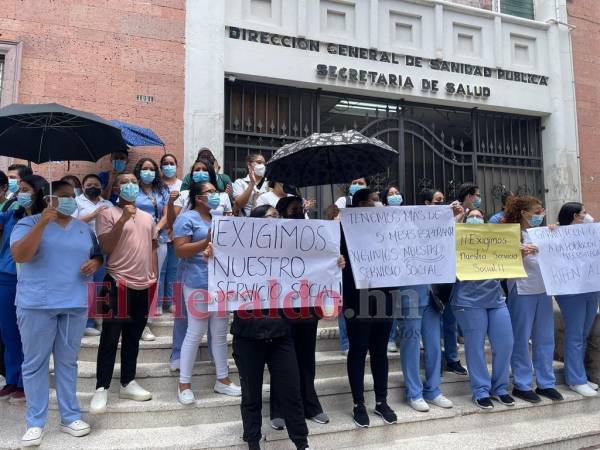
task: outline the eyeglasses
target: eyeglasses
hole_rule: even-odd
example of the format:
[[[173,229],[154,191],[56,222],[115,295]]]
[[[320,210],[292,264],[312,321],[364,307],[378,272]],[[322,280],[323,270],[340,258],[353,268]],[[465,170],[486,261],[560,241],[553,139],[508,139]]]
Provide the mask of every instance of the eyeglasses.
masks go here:
[[[218,193],[218,191],[214,189],[213,190],[205,191],[198,195],[203,196],[207,196],[213,194]]]

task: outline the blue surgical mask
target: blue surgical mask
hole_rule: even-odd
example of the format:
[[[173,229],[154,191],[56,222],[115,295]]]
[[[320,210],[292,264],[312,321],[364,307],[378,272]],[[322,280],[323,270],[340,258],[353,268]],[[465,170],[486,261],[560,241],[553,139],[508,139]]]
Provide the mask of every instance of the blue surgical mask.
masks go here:
[[[220,197],[219,193],[210,193],[212,194],[208,194],[208,199],[207,203],[210,209],[213,210],[217,208],[220,204]]]
[[[366,186],[358,184],[351,184],[349,188],[349,192],[350,196],[352,196],[357,192],[362,189],[366,188]]]
[[[403,198],[402,195],[398,194],[394,195],[392,195],[388,196],[387,201],[389,206],[401,206],[403,202]]]
[[[8,188],[11,193],[15,193],[18,191],[19,185],[19,181],[16,179],[9,179],[8,182]]]
[[[114,170],[118,172],[123,172],[126,168],[126,161],[124,160],[112,160],[112,165]]]
[[[545,217],[543,214],[535,214],[529,219],[528,220],[529,225],[532,227],[538,227],[542,224]]]
[[[156,174],[154,170],[145,169],[140,171],[140,178],[143,183],[148,184],[152,183],[155,179]]]
[[[27,208],[31,206],[33,202],[32,195],[31,193],[25,192],[21,192],[17,194],[17,203],[22,207]]]
[[[484,224],[484,219],[479,217],[474,216],[466,218],[466,223],[469,224],[473,224],[477,225]]]
[[[129,182],[120,186],[120,197],[129,202],[135,202],[136,199],[139,193],[139,185]]]
[[[71,216],[77,209],[77,203],[75,198],[67,197],[59,197],[58,202],[57,211],[62,214],[66,216]]]
[[[163,165],[162,167],[162,171],[165,177],[168,178],[172,178],[176,175],[177,167],[173,165]]]
[[[194,182],[199,183],[208,182],[210,178],[208,173],[209,172],[200,170],[201,171],[194,171],[192,175],[192,176]]]
[[[478,196],[473,202],[472,204],[475,209],[479,209],[481,207],[482,201],[480,196]]]

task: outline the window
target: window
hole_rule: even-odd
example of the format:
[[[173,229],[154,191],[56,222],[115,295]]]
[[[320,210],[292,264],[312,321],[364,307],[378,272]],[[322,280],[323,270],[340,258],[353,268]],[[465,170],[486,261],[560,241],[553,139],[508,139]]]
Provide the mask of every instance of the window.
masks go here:
[[[501,0],[500,5],[501,13],[507,14],[524,18],[533,20],[535,16],[534,15],[534,7],[533,0]]]

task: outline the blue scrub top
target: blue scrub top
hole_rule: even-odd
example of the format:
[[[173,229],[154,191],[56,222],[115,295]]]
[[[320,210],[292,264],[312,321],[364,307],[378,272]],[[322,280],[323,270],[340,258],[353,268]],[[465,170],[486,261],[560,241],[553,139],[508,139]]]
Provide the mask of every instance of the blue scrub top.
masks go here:
[[[159,222],[163,216],[164,210],[168,203],[169,195],[170,194],[168,190],[164,190],[160,192],[153,191],[152,195],[156,203],[156,207],[151,199],[140,187],[140,191],[136,199],[135,206],[141,210],[146,212],[151,215],[155,223]],[[163,242],[169,241],[165,230],[161,230],[160,234]]]
[[[10,250],[10,237],[14,227],[17,224],[18,220],[15,216],[15,210],[10,210],[0,214],[0,223],[3,227],[1,239],[0,254],[0,273],[15,275],[17,274],[16,265],[12,257]]]
[[[503,219],[505,214],[504,211],[500,211],[496,213],[489,219],[488,223],[493,224],[500,224],[502,219]]]
[[[87,224],[73,217],[65,228],[52,221],[44,229],[38,251],[30,262],[20,264],[20,270],[18,274],[16,305],[22,308],[49,309],[78,308],[88,308],[88,282],[92,282],[92,276],[86,277],[80,271],[82,265],[92,257],[102,255],[94,234]],[[22,218],[15,226],[10,238],[11,245],[25,237],[40,220],[40,214]]]
[[[211,224],[210,222],[203,219],[197,211],[193,210],[189,210],[179,215],[174,223],[173,232],[174,238],[191,237],[192,242],[196,242],[206,238]],[[181,259],[179,264],[183,282],[185,286],[195,289],[208,289],[208,264],[201,253],[186,259]]]
[[[451,303],[453,306],[465,308],[483,308],[487,309],[503,307],[505,304],[502,293],[501,285],[499,280],[483,280],[479,281],[457,281],[454,286],[452,293]]]

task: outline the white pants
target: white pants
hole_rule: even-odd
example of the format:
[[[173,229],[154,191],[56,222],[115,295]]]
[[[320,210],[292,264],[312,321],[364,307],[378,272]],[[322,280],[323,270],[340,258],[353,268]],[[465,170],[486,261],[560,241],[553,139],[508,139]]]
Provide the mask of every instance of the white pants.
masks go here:
[[[210,330],[211,336],[210,345],[216,368],[216,375],[217,379],[222,379],[228,377],[227,351],[227,339],[228,317],[217,317],[217,312],[208,313],[208,305],[204,304],[199,306],[198,302],[191,306],[190,298],[195,289],[189,287],[184,285],[183,290],[184,298],[188,312],[188,325],[186,334],[181,347],[180,362],[180,383],[190,383],[191,381],[194,364],[196,359],[199,346],[204,335]],[[202,318],[198,317],[194,312],[202,312]]]

